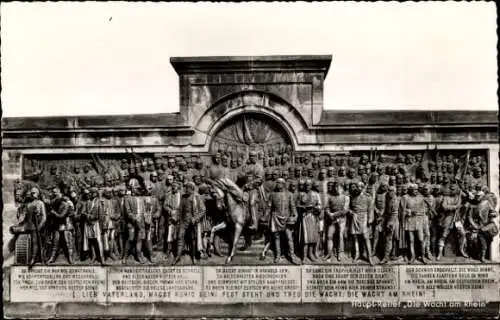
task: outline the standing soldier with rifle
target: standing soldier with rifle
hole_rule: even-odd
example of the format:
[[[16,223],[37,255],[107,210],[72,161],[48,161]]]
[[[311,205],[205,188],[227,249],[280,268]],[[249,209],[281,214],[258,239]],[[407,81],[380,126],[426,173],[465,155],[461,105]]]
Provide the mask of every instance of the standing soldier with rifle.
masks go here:
[[[380,263],[385,265],[389,259],[393,260],[397,259],[398,254],[394,252],[397,251],[399,246],[397,245],[400,239],[400,224],[399,220],[400,198],[396,193],[396,186],[389,186],[386,194],[385,213],[385,228],[385,247],[384,254],[383,258]]]
[[[440,219],[440,225],[442,229],[442,233],[438,243],[438,253],[437,260],[441,259],[446,241],[451,230],[455,228],[457,231],[459,238],[459,252],[463,257],[468,257],[465,251],[466,241],[466,234],[461,217],[459,217],[459,212],[462,204],[462,200],[460,195],[460,191],[457,185],[453,184],[449,189],[445,190],[445,194],[442,201],[441,207],[442,213]]]
[[[431,187],[429,184],[425,184],[422,190],[422,194],[424,198],[424,203],[426,207],[426,217],[424,223],[424,232],[425,252],[426,258],[433,261],[433,252],[435,248],[435,226],[433,226],[433,222],[437,216],[436,209],[437,205],[436,200],[431,193]]]

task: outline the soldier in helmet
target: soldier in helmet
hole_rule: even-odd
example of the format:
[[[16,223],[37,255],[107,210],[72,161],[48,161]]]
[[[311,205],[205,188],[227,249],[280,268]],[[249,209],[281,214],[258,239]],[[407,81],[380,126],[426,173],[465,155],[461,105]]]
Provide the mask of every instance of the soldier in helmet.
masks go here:
[[[358,176],[361,177],[365,174],[366,174],[365,166],[361,165],[358,168]]]
[[[345,160],[343,156],[338,156],[340,157],[336,157],[335,162],[337,167],[341,167],[344,166],[345,162]]]
[[[146,170],[148,174],[148,180],[152,173],[155,172],[155,164],[153,160],[151,159],[147,159],[146,162]]]
[[[350,192],[351,196],[349,213],[351,220],[351,224],[350,229],[351,233],[354,237],[354,249],[355,253],[354,257],[354,261],[358,260],[360,255],[359,240],[360,235],[364,242],[366,248],[368,261],[373,266],[371,245],[369,236],[370,234],[368,226],[371,222],[369,217],[373,217],[373,205],[372,198],[368,195],[362,192],[364,186],[360,181],[359,183],[350,183]]]
[[[338,171],[338,174],[337,181],[342,184],[347,183],[347,179],[345,175],[346,173],[346,168],[343,166],[341,166]]]
[[[368,155],[365,153],[363,153],[360,158],[359,164],[361,165],[359,166],[364,166],[368,163],[369,159]]]
[[[130,166],[128,170],[128,177],[125,178],[127,179],[122,182],[125,182],[127,186],[129,184],[131,179],[133,179],[137,180],[137,172],[134,166]]]
[[[169,155],[171,156],[168,156],[167,165],[168,169],[171,171],[177,166],[175,158],[173,155]]]
[[[287,170],[282,170],[281,173],[281,178],[282,178],[286,181],[284,182],[288,182],[289,178],[289,171]]]
[[[269,166],[269,159],[268,157],[264,157],[263,160],[263,164],[262,162],[263,168],[268,168]]]
[[[295,166],[294,173],[294,180],[298,182],[301,179],[302,175],[302,168],[298,166],[296,168]]]
[[[289,155],[285,153],[285,154],[282,155],[280,161],[280,166],[282,170],[288,170],[290,163],[289,164],[290,159]]]
[[[270,178],[264,182],[263,186],[266,193],[267,194],[269,194],[274,191],[276,181],[278,178],[278,174],[276,170],[274,170],[270,172]]]
[[[351,183],[356,183],[360,181],[360,180],[356,178],[356,173],[355,169],[351,167],[351,168],[348,169],[347,174],[346,184],[349,185],[353,184]]]
[[[45,185],[48,189],[52,187],[53,186],[58,186],[61,180],[61,176],[59,171],[56,165],[51,165],[50,168],[49,175],[44,178],[46,179],[43,179]],[[42,186],[43,188],[43,183]]]
[[[302,160],[303,167],[307,169],[311,167],[311,159],[309,155],[308,154],[304,154]]]
[[[121,160],[120,169],[120,178],[122,182],[125,182],[127,179],[128,181],[129,171],[129,164],[127,159],[123,159]]]
[[[147,168],[148,168],[148,161],[146,160],[142,160],[144,161],[140,162],[139,167],[138,174],[141,179],[142,183],[145,184],[149,179],[150,173]]]
[[[308,168],[307,173],[307,178],[311,180],[313,180],[315,177],[315,170],[312,168]]]
[[[331,167],[335,167],[336,165],[336,159],[335,154],[331,153],[330,153],[326,159],[328,160],[326,166]]]
[[[333,181],[335,176],[335,167],[331,166],[330,165],[327,169],[327,180],[329,181]]]
[[[396,182],[396,176],[389,176],[388,185],[388,186],[392,186],[396,187],[397,183]]]
[[[438,243],[438,253],[437,260],[440,260],[443,254],[443,250],[448,236],[452,229],[456,229],[459,236],[459,251],[462,256],[469,257],[465,251],[466,243],[466,233],[463,224],[463,217],[460,217],[459,212],[462,204],[462,200],[460,195],[460,191],[457,185],[451,185],[450,188],[445,189],[445,193],[441,205],[440,225],[442,230],[441,236]]]
[[[86,186],[83,174],[80,170],[80,166],[78,164],[73,167],[72,184],[73,187],[79,189],[86,187]]]

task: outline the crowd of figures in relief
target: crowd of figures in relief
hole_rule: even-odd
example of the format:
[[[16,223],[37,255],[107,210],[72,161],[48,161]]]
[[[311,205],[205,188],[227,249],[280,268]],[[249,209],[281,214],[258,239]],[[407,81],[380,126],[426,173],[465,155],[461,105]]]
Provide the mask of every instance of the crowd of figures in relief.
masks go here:
[[[9,248],[28,256],[17,262],[29,265],[63,263],[106,264],[110,263],[179,264],[183,255],[189,256],[191,263],[196,264],[227,252],[225,263],[231,263],[241,250],[248,250],[257,243],[261,243],[255,261],[266,260],[276,263],[308,264],[321,263],[357,263],[384,264],[402,260],[406,263],[427,263],[442,259],[451,237],[456,237],[453,255],[486,262],[489,258],[489,246],[499,230],[495,222],[497,198],[488,188],[488,165],[484,151],[423,150],[419,151],[370,151],[355,153],[324,153],[294,152],[288,144],[277,148],[246,150],[218,146],[208,154],[146,154],[96,155],[48,157],[34,155],[23,159],[23,180],[16,183],[17,223],[9,228],[13,236]]]

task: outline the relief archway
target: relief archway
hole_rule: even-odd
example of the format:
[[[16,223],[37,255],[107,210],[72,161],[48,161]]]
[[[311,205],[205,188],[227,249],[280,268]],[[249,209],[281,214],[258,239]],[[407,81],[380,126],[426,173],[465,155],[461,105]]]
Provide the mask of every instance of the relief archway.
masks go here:
[[[268,116],[256,113],[243,113],[235,116],[226,121],[217,129],[210,142],[209,149],[210,152],[224,152],[232,154],[246,154],[250,151],[255,151],[259,154],[265,154],[271,150],[277,152],[292,151],[292,144],[289,135],[284,128],[279,122]]]
[[[235,117],[245,113],[254,113],[273,120],[278,123],[287,135],[293,148],[297,150],[299,143],[307,143],[310,139],[306,121],[294,107],[282,99],[271,94],[253,91],[243,91],[236,94],[230,95],[220,100],[202,113],[198,118],[194,127],[195,131],[192,141],[192,145],[203,145],[208,152],[210,142],[223,124]]]

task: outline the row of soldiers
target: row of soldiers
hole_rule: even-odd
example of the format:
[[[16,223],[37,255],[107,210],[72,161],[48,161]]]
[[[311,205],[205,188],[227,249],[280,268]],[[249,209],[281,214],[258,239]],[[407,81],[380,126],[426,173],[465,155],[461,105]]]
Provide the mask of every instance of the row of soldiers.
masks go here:
[[[428,152],[404,155],[400,153],[395,157],[389,157],[383,154],[377,156],[365,154],[355,157],[348,155],[319,155],[315,153],[294,153],[285,148],[283,153],[272,153],[266,154],[253,152],[265,175],[275,175],[288,179],[298,175],[316,180],[322,171],[330,178],[337,177],[341,180],[352,180],[356,178],[367,184],[369,179],[378,176],[384,180],[392,176],[395,184],[409,183],[411,179],[438,185],[446,185],[456,182],[457,174],[463,177],[462,182],[469,185],[487,185],[487,163],[483,156],[471,156],[465,165],[464,156],[459,157],[452,154],[430,156]],[[54,185],[63,185],[67,188],[72,186],[80,190],[92,187],[114,187],[136,176],[142,181],[163,182],[169,174],[181,181],[207,178],[206,165],[202,156],[196,155],[186,157],[171,155],[167,157],[121,159],[118,165],[113,162],[106,163],[99,159],[83,165],[83,169],[78,165],[74,165],[71,169],[64,166],[64,170],[55,164],[51,165],[48,170],[39,169],[29,173],[27,178],[36,181],[43,191]],[[249,155],[233,155],[222,151],[215,153],[221,166],[227,170],[227,174],[234,182],[244,173]]]
[[[359,241],[363,241],[368,252],[368,261],[377,252],[380,236],[386,236],[385,247],[391,245],[389,254],[395,255],[403,249],[410,250],[410,260],[415,259],[415,238],[422,244],[420,252],[430,258],[433,252],[440,257],[449,232],[455,227],[460,235],[460,252],[466,257],[466,234],[472,235],[471,239],[482,241],[481,258],[486,250],[486,244],[492,238],[466,229],[473,225],[469,220],[468,208],[481,198],[483,208],[487,197],[490,211],[494,212],[493,197],[485,188],[482,159],[470,158],[471,169],[465,168],[462,178],[458,176],[456,159],[447,159],[446,171],[453,163],[453,168],[447,175],[433,169],[432,162],[427,164],[428,174],[410,175],[411,169],[393,164],[371,164],[366,157],[361,157],[356,168],[333,167],[319,168],[307,158],[297,167],[286,162],[270,171],[258,162],[258,154],[250,152],[247,163],[237,168],[231,168],[228,156],[222,153],[214,153],[212,164],[206,167],[200,157],[195,159],[193,168],[171,156],[167,162],[147,162],[137,171],[130,161],[123,160],[118,179],[104,173],[104,179],[86,166],[83,174],[68,182],[58,178],[57,168],[50,173],[53,179],[41,179],[40,184],[51,182],[56,188],[50,187],[51,199],[40,200],[35,187],[29,192],[31,200],[21,207],[22,211],[47,209],[50,213],[45,236],[49,241],[50,262],[55,260],[60,250],[59,243],[64,240],[68,249],[70,263],[75,255],[83,259],[87,255],[102,262],[107,258],[116,259],[121,255],[123,259],[133,250],[137,260],[144,262],[147,256],[152,261],[155,247],[169,255],[175,242],[182,247],[176,251],[178,258],[185,247],[185,238],[192,253],[196,251],[205,259],[209,253],[208,238],[212,226],[223,219],[212,210],[204,210],[213,197],[204,181],[224,178],[247,183],[238,183],[247,194],[255,194],[248,205],[251,229],[264,229],[267,236],[262,258],[270,247],[274,247],[276,262],[281,260],[281,245],[276,243],[280,237],[271,235],[286,232],[291,261],[296,261],[296,245],[303,246],[302,259],[315,261],[325,248],[327,261],[332,258],[334,237],[338,243],[336,256],[341,259],[344,248],[344,238],[353,234],[355,258],[360,256]],[[426,221],[419,217],[406,219],[403,203],[414,193],[413,189],[417,190],[417,196],[427,198]],[[460,213],[443,220],[442,198],[457,188],[460,192]],[[276,191],[293,196],[287,214],[291,217],[287,223],[277,217],[276,205],[271,203]],[[188,219],[180,222],[178,217],[181,200],[190,193],[197,206],[189,205]],[[394,211],[389,215],[387,203],[393,203],[392,193],[397,197],[397,224]],[[491,226],[489,214],[482,213],[481,227]],[[355,214],[356,210],[367,210],[359,217]],[[41,238],[38,232],[32,236],[33,241]],[[422,212],[421,205],[409,211]],[[339,206],[346,208],[341,213],[334,209]],[[438,250],[432,248],[438,238]],[[27,229],[38,230],[34,225]],[[356,209],[360,202],[362,209]]]
[[[368,262],[373,263],[372,256],[377,255],[382,241],[385,237],[381,263],[386,263],[392,259],[397,259],[403,254],[409,256],[409,262],[415,262],[417,251],[425,264],[436,255],[438,260],[443,256],[443,251],[451,231],[456,230],[459,240],[459,254],[469,258],[468,252],[479,252],[478,258],[482,261],[486,260],[488,247],[498,231],[495,221],[496,197],[484,186],[477,186],[474,191],[465,193],[456,183],[445,189],[432,189],[431,185],[411,183],[398,186],[389,186],[383,182],[377,185],[375,192],[371,193],[363,182],[352,182],[346,190],[339,181],[328,181],[326,194],[322,193],[317,183],[301,180],[298,185],[294,181],[290,181],[288,192],[284,191],[285,180],[279,178],[277,184],[278,188],[271,194],[269,206],[271,217],[271,232],[284,232],[288,240],[289,255],[292,261],[297,259],[293,250],[294,236],[299,237],[303,247],[302,258],[316,261],[322,252],[321,248],[326,249],[326,260],[330,262],[334,255],[334,241],[337,242],[336,250],[337,260],[342,261],[345,239],[351,235],[353,241],[354,261],[360,257],[360,242],[364,245]],[[280,258],[279,234],[274,234],[276,255],[277,262]]]
[[[28,264],[32,266],[39,260],[53,264],[64,250],[68,263],[72,264],[75,258],[84,261],[90,258],[90,263],[97,261],[104,264],[107,259],[116,260],[121,259],[125,262],[132,253],[139,262],[154,261],[156,251],[163,251],[166,244],[167,256],[171,251],[171,245],[176,241],[179,247],[176,263],[180,259],[180,255],[184,249],[185,236],[193,236],[197,230],[190,230],[193,226],[198,227],[201,220],[205,218],[205,202],[196,191],[198,189],[193,182],[188,182],[181,188],[178,182],[169,179],[169,188],[162,203],[152,194],[153,185],[149,182],[144,189],[136,180],[131,180],[127,188],[113,188],[105,187],[102,191],[95,187],[83,190],[81,195],[71,187],[68,194],[63,194],[58,186],[50,187],[50,199],[41,200],[39,187],[31,184],[25,193],[23,203],[18,209],[18,223],[9,229],[15,235],[26,233],[31,235],[32,255]],[[194,250],[197,248],[188,246]]]

